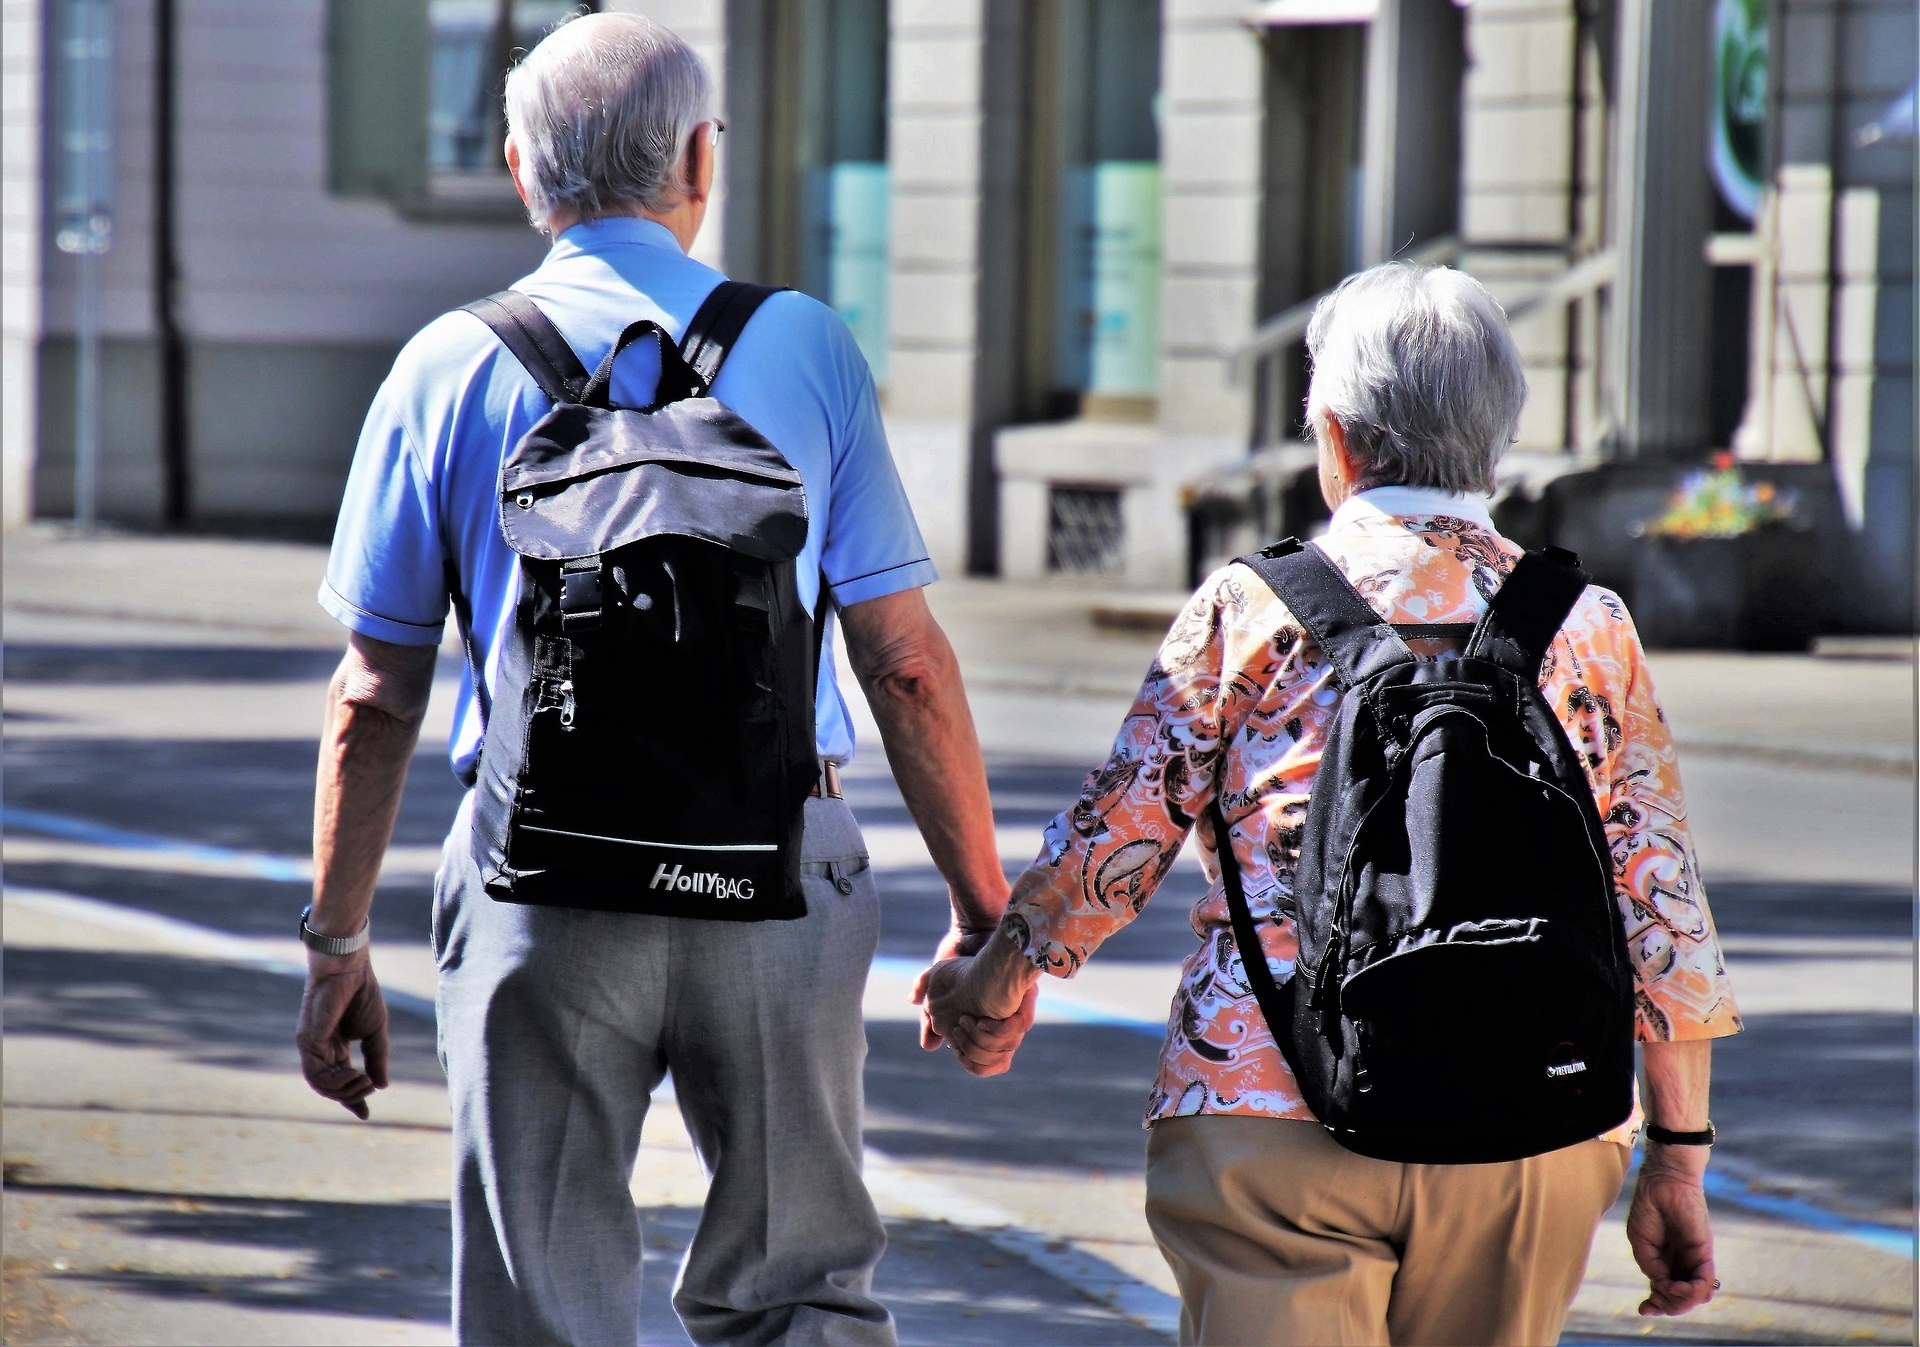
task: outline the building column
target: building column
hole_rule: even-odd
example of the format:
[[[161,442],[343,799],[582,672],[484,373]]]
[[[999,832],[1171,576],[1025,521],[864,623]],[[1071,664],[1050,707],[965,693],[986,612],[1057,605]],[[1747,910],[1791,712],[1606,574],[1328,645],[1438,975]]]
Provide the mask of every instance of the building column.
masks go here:
[[[1704,251],[1711,228],[1711,197],[1703,147],[1712,84],[1709,0],[1620,0],[1618,15],[1619,88],[1613,238],[1621,260],[1614,301],[1614,419],[1619,453],[1631,459],[1692,454],[1709,447],[1708,354],[1711,317],[1711,275]]]
[[[1163,0],[1161,152],[1162,156],[1161,349],[1153,490],[1127,493],[1128,578],[1135,584],[1177,587],[1186,584],[1186,525],[1181,499],[1183,487],[1217,468],[1246,458],[1252,439],[1253,385],[1231,374],[1228,357],[1251,334],[1259,321],[1265,60],[1258,33],[1244,22],[1249,7],[1226,0]]]
[[[42,323],[41,224],[42,6],[35,0],[6,0],[0,15],[0,46],[5,62],[0,68],[0,117],[3,121],[5,154],[0,169],[0,220],[4,223],[5,245],[0,285],[0,525],[12,530],[32,518],[38,443],[38,349]]]
[[[931,555],[944,572],[959,575],[992,555],[992,480],[990,460],[975,442],[985,177],[981,142],[988,122],[983,93],[991,12],[1006,7],[983,0],[891,0],[889,15],[889,159],[892,180],[889,375],[884,401],[889,439]],[[1018,177],[1018,155],[998,168]]]

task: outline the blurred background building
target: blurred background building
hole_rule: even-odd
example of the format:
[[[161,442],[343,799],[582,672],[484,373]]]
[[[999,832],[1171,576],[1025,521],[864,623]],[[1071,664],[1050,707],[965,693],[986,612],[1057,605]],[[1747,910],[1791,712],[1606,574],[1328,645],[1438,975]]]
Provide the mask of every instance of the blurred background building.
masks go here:
[[[697,252],[737,276],[797,285],[841,311],[875,368],[897,457],[941,565],[1016,578],[1075,573],[1163,589],[1260,540],[1311,529],[1322,512],[1301,433],[1304,321],[1314,299],[1353,270],[1394,256],[1446,262],[1479,275],[1509,307],[1533,389],[1499,508],[1509,533],[1577,548],[1601,580],[1631,589],[1638,522],[1658,512],[1682,472],[1724,449],[1787,492],[1814,536],[1830,629],[1911,629],[1914,554],[1915,86],[1920,40],[1913,0],[604,0],[667,22],[707,55],[723,85],[722,186]],[[76,316],[89,310],[83,266],[98,269],[100,514],[130,524],[324,537],[366,404],[402,341],[435,315],[530,271],[542,254],[499,163],[501,72],[571,5],[528,0],[5,0],[5,507],[10,523],[74,511]],[[76,154],[76,8],[110,13],[111,249],[73,252],[61,157]]]

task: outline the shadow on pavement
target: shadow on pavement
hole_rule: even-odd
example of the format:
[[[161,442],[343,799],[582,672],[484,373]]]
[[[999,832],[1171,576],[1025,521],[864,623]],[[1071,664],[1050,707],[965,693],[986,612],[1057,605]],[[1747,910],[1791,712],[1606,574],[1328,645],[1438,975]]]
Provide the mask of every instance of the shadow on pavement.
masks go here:
[[[227,1303],[252,1307],[446,1322],[450,1315],[449,1267],[450,1221],[445,1203],[394,1204],[181,1197],[132,1192],[11,1185],[10,1202],[25,1197],[40,1209],[30,1219],[72,1231],[87,1248],[123,1247],[126,1241],[145,1241],[154,1252],[123,1267],[45,1274],[52,1285],[81,1282],[152,1297],[197,1299],[214,1295]],[[160,1268],[170,1255],[162,1250],[183,1242],[216,1247],[207,1267],[235,1261],[272,1271],[170,1273]],[[259,1250],[293,1257],[262,1259]]]
[[[6,802],[9,807],[65,814],[108,826],[180,840],[257,851],[304,855],[310,850],[318,740],[221,741],[47,738],[7,740],[5,744]],[[463,792],[439,748],[416,753],[394,836],[395,844],[440,846]]]
[[[1020,1343],[1045,1344],[1049,1347],[1128,1347],[1132,1344],[1159,1344],[1165,1340],[972,1234],[945,1224],[919,1220],[888,1221],[889,1248],[875,1275],[874,1294],[896,1318],[902,1347],[996,1347]],[[642,1209],[644,1259],[642,1342],[684,1344],[687,1340],[671,1310],[671,1290],[680,1257],[697,1227],[699,1210],[681,1206]]]
[[[340,661],[339,650],[242,647],[126,646],[8,643],[4,651],[4,678],[16,683],[154,684],[184,682],[267,682],[329,680]]]
[[[1916,1083],[1912,1017],[1895,1014],[1750,1015],[1745,1033],[1716,1043],[1713,1056],[1712,1109],[1719,1136],[1714,1159],[1762,1194],[1797,1198],[1829,1211],[1898,1226],[1911,1226],[1915,1210],[1914,1100]]]
[[[5,1016],[7,1034],[64,1037],[115,1046],[162,1049],[185,1061],[283,1074],[294,1068],[293,1032],[302,992],[301,982],[285,976],[222,963],[126,953],[8,947],[4,952]],[[390,1073],[394,1080],[440,1085],[445,1081],[436,1056],[434,1026],[409,1014],[391,1017]]]
[[[901,1159],[950,1159],[959,1162],[1144,1173],[1144,1113],[1159,1054],[1159,1041],[1140,1032],[1103,1026],[1044,1024],[1033,1029],[1008,1073],[984,1080],[965,1076],[947,1053],[927,1054],[919,1047],[913,1023],[885,1022],[868,1025],[869,1053],[865,1075],[868,1107],[867,1141],[878,1150]]]

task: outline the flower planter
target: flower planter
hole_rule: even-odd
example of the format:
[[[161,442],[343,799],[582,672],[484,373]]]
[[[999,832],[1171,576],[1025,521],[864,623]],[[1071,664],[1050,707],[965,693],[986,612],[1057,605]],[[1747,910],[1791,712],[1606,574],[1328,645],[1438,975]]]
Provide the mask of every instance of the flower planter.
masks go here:
[[[1820,612],[1819,556],[1814,533],[1805,529],[1773,525],[1731,538],[1692,538],[1652,535],[1642,537],[1636,554],[1630,607],[1644,645],[1656,648],[1710,648],[1760,650],[1806,650],[1818,632]]]

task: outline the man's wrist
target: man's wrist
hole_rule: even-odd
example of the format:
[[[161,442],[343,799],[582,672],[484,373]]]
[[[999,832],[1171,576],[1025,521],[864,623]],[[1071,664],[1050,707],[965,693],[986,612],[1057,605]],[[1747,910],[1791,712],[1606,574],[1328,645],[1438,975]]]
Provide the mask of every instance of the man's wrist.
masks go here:
[[[324,919],[316,919],[313,906],[309,905],[300,911],[299,934],[303,944],[312,952],[334,957],[349,956],[363,951],[370,942],[370,921],[364,917],[352,932],[344,932],[336,929],[335,924]]]

